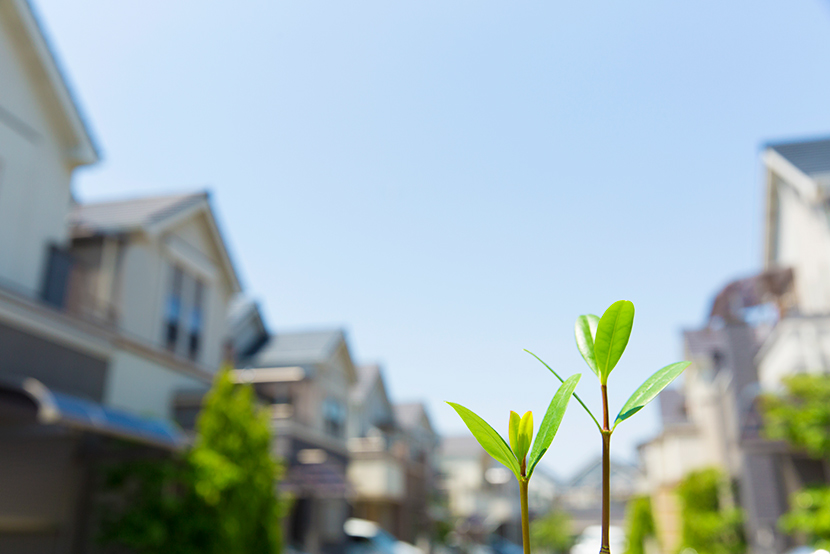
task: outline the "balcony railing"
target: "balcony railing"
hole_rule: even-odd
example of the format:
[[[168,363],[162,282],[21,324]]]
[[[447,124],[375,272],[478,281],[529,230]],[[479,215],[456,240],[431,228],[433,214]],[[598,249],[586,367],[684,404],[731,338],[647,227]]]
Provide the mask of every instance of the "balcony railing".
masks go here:
[[[98,268],[91,268],[74,258],[70,252],[54,246],[50,248],[40,298],[43,302],[54,308],[76,317],[101,324],[113,326],[117,323],[118,315],[116,305],[112,300],[114,283]]]

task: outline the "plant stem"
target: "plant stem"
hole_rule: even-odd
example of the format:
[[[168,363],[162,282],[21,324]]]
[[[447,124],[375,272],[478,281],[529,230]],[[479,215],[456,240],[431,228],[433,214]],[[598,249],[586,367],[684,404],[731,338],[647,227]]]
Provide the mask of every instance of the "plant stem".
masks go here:
[[[520,497],[521,509],[522,531],[524,554],[530,554],[529,516],[528,503],[528,486],[529,480],[525,479],[520,479]]]
[[[603,412],[603,421],[602,438],[603,442],[602,457],[602,531],[600,554],[610,554],[610,542],[609,538],[610,516],[610,446],[611,432],[609,424],[609,414],[607,393],[607,389],[606,385],[601,385]]]

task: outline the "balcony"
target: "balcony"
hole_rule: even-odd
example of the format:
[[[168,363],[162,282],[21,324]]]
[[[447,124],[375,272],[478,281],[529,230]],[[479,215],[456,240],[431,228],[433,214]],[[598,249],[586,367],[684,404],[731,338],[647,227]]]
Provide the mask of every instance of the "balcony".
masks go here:
[[[40,293],[40,300],[53,308],[78,318],[107,326],[116,326],[118,319],[118,312],[113,300],[114,280],[114,270],[108,270],[100,265],[93,266],[79,259],[69,251],[54,246],[49,249],[43,283]]]

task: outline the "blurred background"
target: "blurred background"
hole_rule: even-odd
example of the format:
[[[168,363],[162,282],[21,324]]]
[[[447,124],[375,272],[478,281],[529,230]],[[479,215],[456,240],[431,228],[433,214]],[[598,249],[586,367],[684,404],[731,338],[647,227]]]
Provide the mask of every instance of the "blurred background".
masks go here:
[[[693,362],[680,381],[614,434],[612,481],[615,554],[774,553],[830,547],[830,314],[830,70],[830,4],[825,0],[672,4],[652,0],[624,3],[378,2],[144,2],[0,0],[0,552],[208,552],[210,523],[185,534],[188,486],[230,537],[255,516],[225,502],[258,460],[241,436],[257,437],[256,416],[217,385],[223,374],[267,413],[269,480],[253,487],[276,501],[267,547],[237,545],[240,552],[291,550],[309,554],[367,551],[515,554],[521,541],[517,487],[504,467],[486,456],[445,401],[461,402],[505,434],[510,410],[543,414],[559,382],[522,349],[532,350],[563,375],[585,372],[577,392],[596,409],[600,391],[574,346],[573,322],[625,297],[638,307],[631,342],[608,386],[613,411],[656,369],[683,358]],[[601,443],[584,411],[571,409],[531,485],[535,550],[580,554],[598,549]]]

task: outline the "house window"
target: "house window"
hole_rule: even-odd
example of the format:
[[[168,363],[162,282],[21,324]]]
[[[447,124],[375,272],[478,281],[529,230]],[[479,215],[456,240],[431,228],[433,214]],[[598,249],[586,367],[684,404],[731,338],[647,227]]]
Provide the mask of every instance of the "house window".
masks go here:
[[[201,344],[201,338],[203,326],[203,318],[204,286],[201,280],[195,279],[193,302],[190,313],[189,321],[188,340],[188,355],[191,360],[196,360],[198,356]]]
[[[325,432],[330,435],[339,438],[343,437],[345,427],[346,411],[344,405],[338,400],[331,398],[327,398],[323,404],[323,411]]]
[[[164,339],[165,346],[169,351],[194,361],[198,360],[202,350],[204,336],[205,318],[205,304],[207,296],[207,286],[204,282],[181,267],[175,264],[165,306],[164,329]]]
[[[182,292],[184,277],[184,273],[180,267],[174,265],[172,280],[167,299],[165,314],[165,345],[168,350],[175,352],[178,340],[182,306]]]

